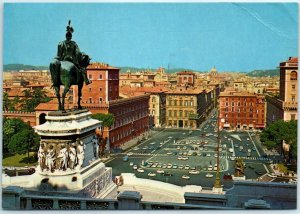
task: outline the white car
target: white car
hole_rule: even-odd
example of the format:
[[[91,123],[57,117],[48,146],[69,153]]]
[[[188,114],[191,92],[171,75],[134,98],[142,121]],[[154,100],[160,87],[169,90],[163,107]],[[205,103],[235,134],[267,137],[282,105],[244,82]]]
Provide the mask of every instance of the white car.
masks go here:
[[[134,165],[133,168],[135,170],[139,169],[138,168],[137,165]]]
[[[162,174],[164,173],[164,170],[157,170],[157,173]]]
[[[131,152],[127,153],[127,156],[132,156],[133,154],[134,153]]]
[[[212,171],[213,167],[211,165],[208,167],[208,171]]]
[[[189,174],[197,174],[201,173],[197,170],[193,170],[189,171]]]
[[[180,156],[176,159],[181,160],[182,160],[182,157]]]
[[[188,160],[189,158],[185,156],[184,156],[180,159],[183,160]]]
[[[247,138],[248,141],[251,139]]]
[[[156,176],[156,174],[152,172],[151,172],[147,174],[149,175],[148,176],[152,177]]]
[[[191,166],[187,165],[185,167],[186,170],[190,169],[190,167]]]
[[[190,177],[186,175],[184,175],[183,174],[182,179],[190,179]]]
[[[180,146],[179,147],[178,145],[177,150],[180,150]]]
[[[144,169],[140,168],[138,168],[137,171],[141,173],[145,172],[144,171]]]
[[[140,148],[137,147],[133,148],[134,151],[139,150],[139,149]]]
[[[132,166],[135,164],[132,162],[131,161],[129,165]]]
[[[209,153],[205,156],[210,157],[212,155]]]

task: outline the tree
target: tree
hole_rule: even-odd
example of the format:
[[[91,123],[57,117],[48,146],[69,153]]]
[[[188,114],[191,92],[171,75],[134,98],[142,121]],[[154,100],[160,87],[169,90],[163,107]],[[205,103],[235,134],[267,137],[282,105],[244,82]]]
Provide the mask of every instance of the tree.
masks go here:
[[[109,127],[113,125],[115,120],[115,118],[113,114],[104,114],[96,113],[98,114],[93,114],[92,117],[94,119],[98,119],[96,120],[102,121],[102,125],[105,127]],[[98,136],[99,150],[101,156],[103,156],[106,145],[107,139],[103,139],[102,133],[95,134]]]
[[[13,101],[12,99],[11,101],[8,97],[8,93],[6,92],[4,92],[3,95],[3,111],[15,111],[17,109],[16,106],[17,105],[20,103],[20,99],[19,96],[14,97]]]
[[[24,100],[21,107],[22,107],[22,111],[31,112],[33,112],[36,107],[41,103],[45,103],[50,101],[52,99],[48,97],[47,98],[46,92],[42,89],[38,88],[34,88],[36,89],[30,90],[28,89],[23,91],[25,99]]]
[[[13,153],[25,153],[27,151],[29,152],[30,150],[37,151],[39,143],[39,136],[35,133],[31,126],[24,122],[20,119],[18,118],[10,119],[4,118],[3,123],[3,152],[6,153],[10,152]],[[29,139],[31,143],[28,144],[27,139]],[[24,152],[24,147],[26,147],[26,151]],[[23,144],[20,145],[20,142],[23,142]],[[26,144],[27,145],[24,145],[24,140]],[[24,139],[21,138],[23,137]]]
[[[286,122],[282,120],[278,120],[263,130],[260,136],[261,140],[266,147],[270,149],[271,148],[276,148],[282,150],[282,142],[284,139],[286,143],[290,144],[291,148],[291,153],[294,158],[297,158],[297,121],[294,120]]]
[[[115,119],[114,115],[109,113],[108,114],[104,114],[96,113],[98,114],[93,114],[92,117],[94,119],[98,119],[96,120],[102,121],[102,125],[105,127],[109,127],[113,125],[115,120]]]
[[[6,152],[7,152],[8,148],[9,147],[7,147],[13,135],[25,129],[32,129],[28,124],[24,123],[21,119],[17,118],[11,119],[4,118],[3,123],[3,151]]]
[[[29,159],[29,153],[32,147],[36,147],[36,146],[39,142],[36,136],[34,135],[36,135],[33,130],[27,129],[23,129],[23,130],[13,135],[8,145],[8,148],[9,152],[14,153],[23,154],[27,152],[28,156],[28,161]]]

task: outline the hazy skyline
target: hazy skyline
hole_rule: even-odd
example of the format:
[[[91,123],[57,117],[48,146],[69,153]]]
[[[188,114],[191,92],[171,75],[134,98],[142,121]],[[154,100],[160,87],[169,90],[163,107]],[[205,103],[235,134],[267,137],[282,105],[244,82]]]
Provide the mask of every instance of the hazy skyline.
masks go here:
[[[90,3],[63,3],[59,4],[47,3],[5,3],[4,8],[4,38],[3,64],[18,63],[36,65],[48,65],[55,56],[58,42],[64,40],[68,20],[70,19],[75,30],[73,37],[82,51],[90,55],[93,61],[104,62],[114,66],[127,66],[149,68],[165,67],[176,68],[185,68],[204,71],[210,69],[215,66],[219,71],[250,71],[256,69],[269,69],[276,68],[280,61],[286,60],[290,56],[298,56],[298,5],[294,3],[188,3]]]

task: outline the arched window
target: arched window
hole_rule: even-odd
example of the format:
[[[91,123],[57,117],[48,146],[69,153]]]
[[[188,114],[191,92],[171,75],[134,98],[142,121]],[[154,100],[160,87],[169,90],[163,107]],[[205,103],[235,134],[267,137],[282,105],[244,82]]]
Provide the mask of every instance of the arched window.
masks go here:
[[[290,74],[290,80],[297,80],[297,72],[296,71],[292,71]]]

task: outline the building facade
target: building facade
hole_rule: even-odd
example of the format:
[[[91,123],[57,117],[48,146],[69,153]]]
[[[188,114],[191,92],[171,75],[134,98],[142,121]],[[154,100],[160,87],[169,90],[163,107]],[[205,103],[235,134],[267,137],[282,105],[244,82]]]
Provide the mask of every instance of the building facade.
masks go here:
[[[92,83],[83,87],[82,92],[81,105],[89,109],[92,113],[113,114],[115,118],[114,124],[110,127],[104,127],[103,134],[102,134],[104,141],[108,142],[112,150],[119,148],[128,141],[137,137],[149,129],[149,95],[136,96],[128,98],[120,98],[119,93],[119,69],[106,64],[97,62],[88,66],[87,71],[88,78],[92,81]],[[75,105],[77,102],[77,88],[75,85],[73,96]]]
[[[194,73],[190,71],[182,71],[177,73],[177,85],[180,86],[194,86],[195,82],[195,73]]]
[[[279,96],[278,97],[271,95],[266,96],[267,104],[267,125],[271,124],[277,120],[285,120],[283,121],[297,120],[298,116],[297,108],[298,104],[298,83],[297,79],[298,73],[298,58],[294,57],[290,57],[287,61],[281,62],[279,66],[280,70]]]
[[[240,130],[263,129],[265,126],[265,101],[264,96],[249,93],[245,92],[221,92],[219,98],[219,128],[222,129]]]
[[[195,129],[199,127],[201,123],[205,120],[213,106],[213,98],[211,94],[206,92],[201,89],[177,88],[178,89],[166,92],[166,128],[188,128]]]

